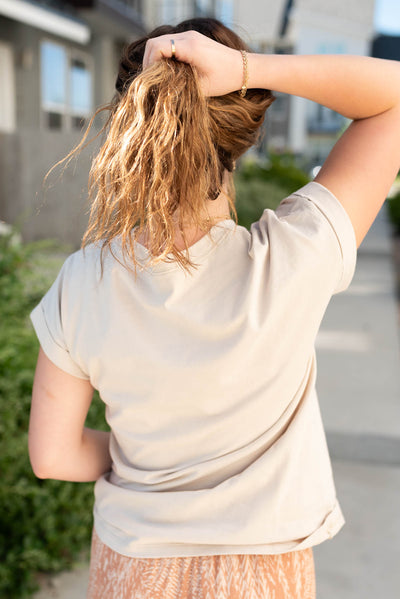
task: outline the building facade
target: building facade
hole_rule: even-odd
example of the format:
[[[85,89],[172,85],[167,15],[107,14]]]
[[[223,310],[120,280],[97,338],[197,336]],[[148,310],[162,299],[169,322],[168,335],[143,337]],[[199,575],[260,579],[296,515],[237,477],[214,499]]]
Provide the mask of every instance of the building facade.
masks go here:
[[[0,144],[0,219],[16,225],[21,229],[24,239],[31,240],[43,237],[54,237],[78,246],[87,221],[86,211],[87,181],[94,146],[83,152],[78,161],[65,171],[59,182],[60,170],[50,177],[48,186],[43,188],[43,179],[47,171],[76,145],[82,137],[82,130],[96,107],[112,100],[119,55],[124,45],[145,32],[144,22],[135,8],[136,3],[106,0],[60,2],[55,1],[1,0],[0,5]]]
[[[203,14],[217,17],[240,34],[254,51],[266,53],[322,54],[335,53],[369,55],[374,34],[374,16],[375,0],[323,0],[220,0],[148,0],[145,4],[145,19],[149,28],[164,23],[175,23],[183,19]],[[277,151],[290,151],[305,158],[310,165],[322,163],[347,121],[339,115],[310,101],[277,93],[275,102],[268,111],[266,129],[266,141],[268,148]]]
[[[195,16],[214,16],[235,30],[258,52],[299,53],[338,53],[369,54],[373,37],[374,0],[324,0],[154,0],[0,0],[0,145],[0,220],[19,225],[25,240],[52,236],[79,245],[87,220],[87,179],[93,154],[98,147],[95,143],[81,154],[78,161],[68,168],[57,183],[58,170],[51,176],[47,188],[42,188],[43,177],[52,165],[65,156],[80,140],[84,126],[96,107],[109,102],[113,95],[119,55],[123,46],[160,24],[173,23]],[[277,99],[268,111],[264,147],[277,151],[291,151],[306,158],[310,166],[322,163],[345,123],[342,117],[309,101],[276,93]]]
[[[288,18],[288,26],[284,35],[296,54],[341,54],[370,55],[374,32],[374,16],[375,0],[355,0],[351,2],[344,0],[325,0],[321,3],[317,0],[295,0]],[[312,164],[320,164],[326,157],[342,129],[346,126],[346,120],[334,112],[307,100],[293,97],[290,101],[290,111],[287,144],[293,153],[306,155]]]
[[[230,25],[234,15],[234,0],[146,0],[142,5],[142,13],[148,28],[151,29],[163,24],[175,24],[179,22],[190,18],[202,16],[209,16],[214,17]]]

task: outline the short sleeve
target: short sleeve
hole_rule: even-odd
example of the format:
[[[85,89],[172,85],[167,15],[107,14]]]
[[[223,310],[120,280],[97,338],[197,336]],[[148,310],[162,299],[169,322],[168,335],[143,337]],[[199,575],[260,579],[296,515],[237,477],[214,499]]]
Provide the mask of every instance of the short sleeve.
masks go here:
[[[313,220],[315,225],[325,229],[324,233],[331,238],[331,243],[323,244],[318,235],[314,238],[321,242],[321,251],[329,247],[336,255],[330,256],[330,263],[337,266],[337,278],[333,285],[333,294],[341,292],[348,288],[354,275],[357,255],[357,248],[354,230],[350,219],[344,208],[337,198],[326,188],[314,181],[307,184],[290,196],[282,201],[276,212],[279,218],[284,218],[292,212],[302,210],[305,214],[304,219],[299,219],[300,224],[308,219]],[[318,246],[314,249],[318,252]]]
[[[69,349],[66,342],[63,319],[64,304],[67,300],[65,290],[67,285],[68,265],[68,259],[64,264],[54,283],[38,305],[31,313],[30,317],[41,347],[48,358],[60,369],[76,377],[88,380],[89,377],[71,356]]]

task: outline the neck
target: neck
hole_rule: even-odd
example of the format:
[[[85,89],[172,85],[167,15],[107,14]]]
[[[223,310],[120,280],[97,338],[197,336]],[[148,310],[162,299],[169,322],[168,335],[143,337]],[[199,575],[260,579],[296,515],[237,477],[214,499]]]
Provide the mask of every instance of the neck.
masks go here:
[[[219,195],[215,200],[207,202],[205,210],[202,216],[206,221],[208,220],[213,224],[230,218],[229,204],[225,189]],[[208,231],[192,226],[183,227],[188,246],[192,245],[198,241],[208,233]],[[175,241],[174,245],[180,250],[185,248],[183,236],[177,223],[175,230]]]
[[[204,212],[201,215],[205,221],[209,220],[213,224],[230,218],[229,204],[225,187],[225,185],[220,194],[215,200],[207,201]],[[192,225],[182,227],[188,246],[192,245],[198,241],[208,233],[208,230],[201,229]],[[174,239],[174,245],[179,250],[185,249],[184,238],[177,222],[175,226]],[[142,245],[148,248],[149,247],[147,231],[136,240]]]

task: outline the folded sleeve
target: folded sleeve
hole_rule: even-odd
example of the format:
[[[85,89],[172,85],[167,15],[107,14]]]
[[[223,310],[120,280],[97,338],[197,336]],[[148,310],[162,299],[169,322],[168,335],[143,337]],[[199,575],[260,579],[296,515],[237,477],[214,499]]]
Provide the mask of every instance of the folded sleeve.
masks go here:
[[[300,232],[306,236],[308,230],[320,231],[317,235],[309,236],[308,241],[316,240],[315,252],[330,252],[326,262],[332,270],[332,294],[336,294],[348,288],[354,275],[357,255],[357,247],[354,229],[350,219],[344,208],[337,198],[327,189],[327,188],[314,181],[307,184],[290,196],[282,201],[276,212],[278,217],[283,220],[298,216],[298,226],[304,229]]]
[[[41,301],[31,313],[30,317],[41,347],[48,358],[60,369],[76,377],[88,380],[89,376],[73,358],[67,344],[64,328],[65,324],[63,316],[69,307],[65,305],[69,300],[66,288],[68,285],[68,259],[64,264],[56,280]]]

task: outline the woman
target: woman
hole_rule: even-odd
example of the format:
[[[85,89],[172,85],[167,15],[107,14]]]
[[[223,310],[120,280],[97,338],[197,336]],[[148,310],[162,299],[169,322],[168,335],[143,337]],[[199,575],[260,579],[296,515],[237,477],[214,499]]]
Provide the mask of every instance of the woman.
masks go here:
[[[65,263],[56,281],[31,316],[41,344],[35,377],[28,445],[33,469],[38,477],[77,481],[96,481],[89,598],[267,597],[308,599],[315,596],[312,547],[335,535],[344,523],[336,497],[315,390],[315,338],[330,296],[347,288],[354,272],[357,249],[379,211],[400,165],[400,68],[397,63],[362,57],[262,55],[246,53],[243,41],[216,20],[194,19],[173,27],[163,27],[130,46],[122,60],[106,140],[93,165],[91,179],[95,197],[83,251],[76,252]],[[249,233],[231,219],[230,179],[235,160],[254,143],[266,109],[273,100],[270,90],[307,97],[353,120],[332,151],[315,180],[282,201],[276,212],[266,209]],[[95,387],[104,401],[111,433],[98,432],[83,426]]]

